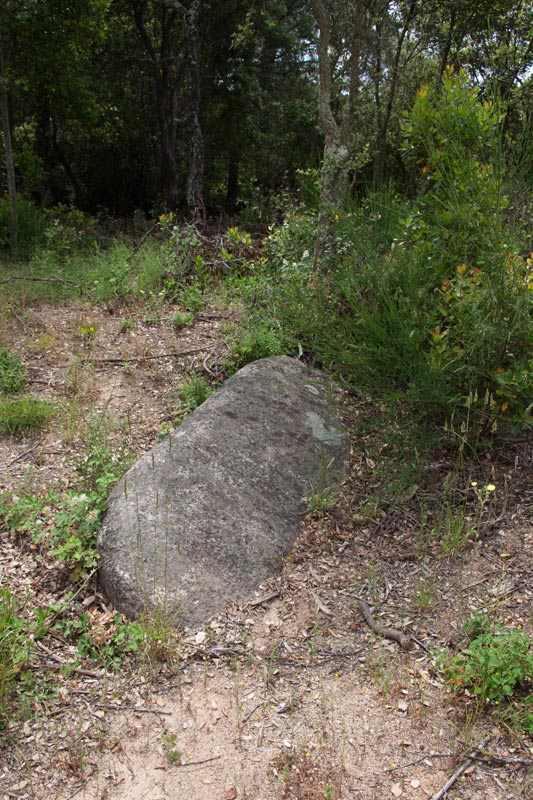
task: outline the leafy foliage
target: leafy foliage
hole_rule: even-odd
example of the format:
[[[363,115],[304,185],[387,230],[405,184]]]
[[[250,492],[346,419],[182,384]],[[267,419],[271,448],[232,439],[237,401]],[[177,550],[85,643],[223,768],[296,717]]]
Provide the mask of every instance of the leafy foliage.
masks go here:
[[[533,662],[532,639],[520,630],[509,630],[500,625],[493,625],[485,615],[476,615],[465,627],[465,632],[469,633],[471,638],[467,647],[458,655],[451,657],[445,656],[441,658],[440,665],[446,680],[454,691],[458,693],[467,692],[485,706],[493,708],[503,706],[503,718],[518,720],[520,727],[533,734],[533,706],[528,692],[531,688],[533,680]]]
[[[54,408],[49,402],[30,396],[24,396],[4,400],[0,400],[0,435],[17,435],[29,433],[42,427],[45,423],[54,414]]]
[[[25,387],[27,380],[26,372],[19,358],[9,353],[4,347],[0,346],[0,394],[15,394],[20,391]]]

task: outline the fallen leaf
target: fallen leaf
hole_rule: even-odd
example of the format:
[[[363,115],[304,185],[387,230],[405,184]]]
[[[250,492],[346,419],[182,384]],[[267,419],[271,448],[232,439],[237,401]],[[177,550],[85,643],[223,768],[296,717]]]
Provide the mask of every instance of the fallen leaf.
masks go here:
[[[391,786],[391,792],[395,797],[399,797],[403,794],[401,786],[399,783],[396,783]]]

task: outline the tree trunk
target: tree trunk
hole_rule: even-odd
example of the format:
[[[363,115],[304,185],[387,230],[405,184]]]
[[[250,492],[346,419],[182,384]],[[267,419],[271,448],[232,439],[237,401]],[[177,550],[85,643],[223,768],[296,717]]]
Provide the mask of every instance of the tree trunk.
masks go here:
[[[146,2],[139,0],[130,0],[136,26],[150,61],[154,83],[160,140],[160,188],[165,200],[165,205],[168,210],[175,210],[178,204],[179,190],[179,183],[176,159],[177,103],[178,90],[183,72],[183,64],[178,71],[178,75],[171,89],[170,82],[170,61],[169,44],[170,32],[176,18],[176,10],[166,11],[161,26],[161,41],[158,54],[150,37],[145,21]]]
[[[352,21],[352,29],[348,96],[345,101],[344,112],[340,122],[336,120],[332,110],[331,86],[332,82],[329,52],[331,37],[332,18],[324,0],[312,0],[312,8],[319,31],[318,50],[319,74],[319,112],[324,131],[324,149],[321,179],[321,191],[319,209],[318,229],[314,255],[314,266],[316,270],[327,271],[333,257],[333,222],[335,211],[341,207],[348,191],[349,144],[353,127],[356,94],[358,90],[359,78],[358,68],[360,33],[364,11],[362,3],[357,2]]]
[[[400,63],[404,42],[415,13],[417,4],[417,0],[412,0],[410,4],[404,24],[399,36],[398,40],[393,64],[386,108],[378,130],[377,142],[377,146],[374,159],[373,172],[373,182],[374,188],[379,188],[383,183],[385,164],[387,152],[387,139],[388,129],[392,113],[400,71]]]
[[[63,149],[57,140],[57,132],[54,125],[53,133],[52,144],[57,157],[62,166],[65,171],[74,191],[74,198],[75,206],[79,209],[83,209],[83,193],[81,185],[77,178],[71,165]]]
[[[7,87],[7,77],[5,73],[3,54],[0,42],[0,113],[2,121],[2,125],[6,163],[6,168],[8,189],[8,193],[10,204],[10,216],[9,229],[10,245],[12,253],[15,254],[17,250],[17,202],[16,183],[9,108],[9,101]]]
[[[240,159],[239,154],[236,150],[232,150],[229,155],[225,207],[226,214],[234,215],[237,209],[238,195],[238,186]]]
[[[189,140],[189,159],[187,183],[187,202],[189,213],[193,222],[201,226],[205,224],[206,214],[204,199],[204,169],[205,151],[203,134],[199,119],[200,103],[201,59],[201,40],[199,20],[201,5],[201,0],[194,0],[186,14],[186,24],[188,44],[188,58],[189,81],[188,104]]]

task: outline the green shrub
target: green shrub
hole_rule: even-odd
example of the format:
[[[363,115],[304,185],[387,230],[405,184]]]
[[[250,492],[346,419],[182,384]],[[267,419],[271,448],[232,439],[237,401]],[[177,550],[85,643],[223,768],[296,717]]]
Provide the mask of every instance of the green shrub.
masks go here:
[[[180,399],[180,415],[183,416],[191,412],[206,401],[212,392],[212,389],[203,377],[197,374],[193,374],[187,381],[182,384],[179,391]]]
[[[27,377],[26,372],[19,358],[9,353],[4,347],[0,346],[0,394],[15,394],[23,389],[27,381]]]
[[[533,733],[533,706],[530,695],[533,679],[533,640],[521,630],[510,630],[498,625],[492,624],[485,615],[477,615],[464,627],[471,637],[470,643],[461,653],[453,657],[443,656],[440,660],[439,665],[449,686],[457,693],[467,692],[482,704],[493,709],[502,706],[504,718],[509,719],[514,718],[528,733]]]
[[[231,345],[230,359],[227,363],[228,373],[233,374],[239,369],[247,364],[259,359],[274,355],[280,355],[287,351],[281,333],[270,327],[268,320],[264,323],[250,321],[250,326],[248,330],[242,331],[238,337]]]
[[[328,277],[311,276],[312,291],[304,285],[305,259],[294,263],[291,276],[292,298],[301,297],[301,303],[294,302],[285,286],[274,289],[276,299],[272,304],[285,338],[295,337],[324,365],[336,368],[354,387],[404,399],[417,417],[432,427],[443,427],[447,419],[450,438],[459,446],[476,447],[501,419],[519,424],[532,423],[533,369],[533,274],[531,258],[524,258],[507,219],[508,205],[499,171],[499,117],[494,107],[481,101],[463,76],[447,75],[440,94],[426,86],[420,90],[413,111],[404,124],[405,152],[423,187],[409,211],[388,193],[371,197],[358,209],[336,214],[335,224],[339,242],[335,262]],[[278,231],[264,250],[286,279],[294,251],[290,236]],[[291,220],[284,224],[288,235]]]
[[[11,718],[12,712],[11,696],[16,690],[17,682],[32,658],[31,645],[25,623],[17,614],[17,606],[15,598],[7,587],[0,587],[0,729]]]
[[[0,401],[0,435],[17,435],[31,432],[40,428],[50,419],[54,412],[54,408],[49,402],[30,396],[24,396]]]
[[[178,311],[173,314],[172,320],[172,324],[175,330],[178,331],[182,328],[190,324],[193,320],[193,314],[190,312],[182,312]]]
[[[34,204],[22,198],[18,198],[17,203],[17,255],[22,258],[30,258],[39,246],[43,246],[45,242],[45,234],[48,224],[46,213]],[[8,198],[0,198],[0,250],[9,250],[9,233],[10,206]]]

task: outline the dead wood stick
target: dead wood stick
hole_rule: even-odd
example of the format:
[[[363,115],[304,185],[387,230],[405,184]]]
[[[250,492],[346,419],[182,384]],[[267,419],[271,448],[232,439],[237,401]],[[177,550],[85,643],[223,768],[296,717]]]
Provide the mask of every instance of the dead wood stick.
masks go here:
[[[475,755],[471,758],[476,761],[480,761],[486,763],[494,763],[504,765],[533,767],[533,759],[510,758],[489,754],[486,755]]]
[[[20,454],[7,463],[6,468],[8,468],[20,460],[21,460],[34,451],[34,450],[45,440],[41,439],[31,447]]]
[[[6,279],[0,281],[0,285],[8,284],[12,281],[46,282],[59,283],[79,289],[83,288],[81,286],[71,281],[55,276],[51,276],[47,278],[31,276],[11,275]]]
[[[359,600],[359,606],[362,614],[369,627],[378,635],[398,643],[402,647],[406,649],[411,649],[412,645],[410,638],[398,630],[387,628],[376,622],[373,616],[369,606],[364,600]]]
[[[112,363],[119,364],[131,362],[140,362],[148,360],[155,360],[163,358],[174,357],[195,354],[195,353],[204,352],[208,348],[202,347],[204,348],[197,348],[181,351],[171,351],[154,355],[132,356],[115,357],[96,359],[86,359],[90,363],[95,364]]]
[[[220,759],[222,755],[218,755],[209,758],[190,762],[182,763],[178,763],[174,766],[180,767],[184,767],[195,766],[205,764]]]
[[[385,771],[387,773],[396,771],[400,770],[416,765],[429,759],[440,758],[452,758],[456,755],[453,753],[429,753],[431,754],[426,754],[417,759],[395,767],[386,768]]]
[[[260,597],[248,602],[247,605],[249,607],[255,607],[263,604],[279,596],[280,594],[279,590],[275,590],[271,592],[261,596]]]
[[[442,789],[437,792],[430,800],[440,800],[457,780],[476,758],[490,740],[490,736],[484,739],[471,753],[466,760],[453,774]]]
[[[101,709],[115,711],[131,711],[138,714],[150,714],[171,716],[172,712],[159,709],[152,709],[130,705],[107,704],[97,703],[94,707]]]

